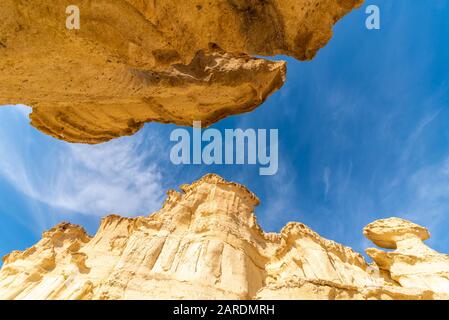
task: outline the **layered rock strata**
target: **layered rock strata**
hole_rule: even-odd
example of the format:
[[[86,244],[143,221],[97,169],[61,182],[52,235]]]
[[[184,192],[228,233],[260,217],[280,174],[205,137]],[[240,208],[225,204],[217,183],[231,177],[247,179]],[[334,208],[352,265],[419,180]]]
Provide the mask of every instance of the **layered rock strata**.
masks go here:
[[[394,218],[376,221],[366,227],[363,233],[377,245],[395,251],[367,250],[374,262],[370,264],[359,254],[350,248],[323,238],[302,223],[291,222],[278,233],[265,233],[259,226],[254,215],[254,209],[259,203],[258,198],[242,185],[228,182],[216,175],[207,175],[193,184],[181,186],[181,192],[171,191],[161,210],[147,217],[123,218],[115,215],[104,218],[97,233],[91,238],[80,226],[63,223],[44,233],[42,240],[32,247],[22,252],[16,251],[4,257],[0,277],[0,299],[449,299],[449,257],[427,247],[423,242],[429,235],[426,229],[405,220]]]

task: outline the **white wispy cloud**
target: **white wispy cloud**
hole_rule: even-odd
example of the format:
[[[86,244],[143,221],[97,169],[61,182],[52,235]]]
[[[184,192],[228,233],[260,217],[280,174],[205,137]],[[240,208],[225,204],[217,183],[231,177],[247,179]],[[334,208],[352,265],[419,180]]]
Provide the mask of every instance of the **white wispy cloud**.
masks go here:
[[[327,199],[329,192],[330,188],[330,184],[331,170],[327,165],[324,170],[323,177],[324,189],[325,199]]]
[[[92,146],[88,145],[49,142],[49,138],[30,128],[26,116],[28,112],[21,108],[2,108],[0,132],[0,176],[28,197],[51,206],[73,212],[100,216],[111,213],[119,213],[123,215],[141,215],[150,213],[160,207],[164,193],[161,184],[161,175],[156,160],[159,150],[150,146],[141,147],[143,136],[139,134],[130,138],[122,138],[106,143]]]
[[[439,224],[446,219],[449,212],[449,156],[441,162],[423,167],[410,177],[407,186],[411,194],[410,200],[406,206],[408,213],[407,217],[413,220],[425,222],[428,227],[438,228]]]

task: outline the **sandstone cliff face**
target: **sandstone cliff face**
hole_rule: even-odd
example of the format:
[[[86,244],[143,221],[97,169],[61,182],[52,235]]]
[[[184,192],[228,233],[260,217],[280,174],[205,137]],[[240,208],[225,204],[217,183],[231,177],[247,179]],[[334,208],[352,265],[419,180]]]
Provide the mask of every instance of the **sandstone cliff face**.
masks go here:
[[[153,121],[191,126],[194,119],[209,125],[227,116],[250,111],[258,106],[272,93],[284,84],[286,70],[285,63],[249,57],[250,55],[269,56],[284,54],[303,60],[311,59],[331,38],[333,24],[364,0],[157,0],[81,0],[75,1],[80,10],[81,26],[79,30],[66,30],[66,7],[75,3],[70,0],[1,0],[0,8],[0,104],[25,104],[33,107],[31,124],[46,134],[69,142],[98,143],[120,136],[133,134],[147,122]]]
[[[375,262],[369,265],[361,255],[349,248],[323,238],[301,223],[290,223],[279,233],[264,233],[258,225],[253,212],[259,201],[256,196],[241,185],[228,182],[215,175],[208,175],[190,185],[181,186],[182,192],[170,191],[161,210],[147,217],[125,218],[110,216],[104,218],[96,235],[91,237],[80,227],[64,223],[44,233],[42,240],[29,249],[7,255],[0,273],[0,299],[7,299],[271,299],[449,299],[449,258],[430,249],[421,242],[428,237],[428,230],[404,220],[395,218],[377,221],[364,228],[367,237],[383,247],[397,249],[391,253],[369,248],[368,253]]]

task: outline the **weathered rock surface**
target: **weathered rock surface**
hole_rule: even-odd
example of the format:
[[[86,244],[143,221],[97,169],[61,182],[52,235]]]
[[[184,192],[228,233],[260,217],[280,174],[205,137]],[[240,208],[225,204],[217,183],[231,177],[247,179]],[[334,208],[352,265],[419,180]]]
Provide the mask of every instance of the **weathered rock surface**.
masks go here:
[[[243,186],[228,182],[215,175],[208,175],[190,185],[181,186],[182,192],[170,191],[162,209],[148,217],[126,218],[111,216],[104,218],[96,235],[90,238],[80,226],[63,223],[43,234],[43,238],[34,246],[22,252],[14,252],[6,256],[0,274],[0,299],[9,299],[207,299],[449,299],[449,286],[448,282],[449,258],[425,246],[421,240],[429,235],[425,229],[402,219],[395,218],[376,221],[366,227],[365,234],[379,243],[397,249],[391,253],[369,248],[368,253],[375,261],[369,265],[361,255],[349,248],[323,238],[301,223],[290,223],[279,233],[264,233],[258,225],[253,212],[260,200]]]
[[[396,218],[391,218],[374,222],[365,227],[364,232],[367,238],[371,240],[376,244],[381,247],[395,250],[391,252],[387,252],[372,248],[366,250],[367,253],[379,267],[380,269],[389,272],[391,278],[402,286],[407,287],[419,288],[423,290],[427,290],[438,293],[449,293],[449,255],[441,254],[433,250],[422,242],[430,237],[428,230],[420,226],[405,220]]]
[[[70,0],[1,0],[0,5],[0,104],[25,104],[33,107],[31,124],[46,134],[69,142],[98,143],[120,136],[133,134],[147,122],[152,121],[182,125],[192,125],[193,120],[200,120],[209,125],[227,116],[250,111],[258,106],[272,93],[284,84],[286,70],[285,63],[249,57],[250,55],[269,56],[284,54],[303,60],[311,59],[331,38],[333,25],[342,17],[360,4],[363,0],[160,0],[77,0],[81,16],[81,29],[69,31],[66,27],[66,7],[75,4]]]

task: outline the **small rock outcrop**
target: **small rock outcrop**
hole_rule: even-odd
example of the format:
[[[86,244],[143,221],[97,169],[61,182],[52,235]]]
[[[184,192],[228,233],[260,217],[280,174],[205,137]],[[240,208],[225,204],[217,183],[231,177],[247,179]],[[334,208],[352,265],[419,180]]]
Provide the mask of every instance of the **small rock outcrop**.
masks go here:
[[[193,120],[202,121],[206,126],[228,116],[251,111],[262,103],[285,83],[286,63],[270,61],[252,56],[288,55],[301,60],[310,60],[331,38],[333,25],[346,14],[361,4],[363,0],[207,0],[113,0],[51,0],[1,0],[0,8],[0,105],[25,104],[32,107],[31,124],[42,132],[65,141],[92,144],[135,133],[147,122],[173,123],[179,125],[192,125]],[[67,7],[77,5],[80,15],[80,29],[66,29]]]
[[[207,175],[193,184],[181,186],[182,192],[170,191],[162,209],[147,217],[125,218],[113,215],[104,218],[96,235],[90,238],[81,227],[64,223],[44,233],[41,242],[22,252],[14,252],[6,256],[0,272],[0,299],[394,299],[449,299],[448,266],[448,256],[435,252],[421,242],[429,236],[426,229],[405,220],[394,218],[373,222],[364,229],[365,235],[376,243],[396,251],[384,252],[374,248],[366,250],[374,262],[370,264],[359,254],[350,248],[323,238],[302,223],[291,222],[278,233],[265,233],[259,226],[253,213],[259,202],[258,198],[242,185],[226,181],[217,175]]]
[[[396,249],[389,252],[373,248],[366,249],[366,252],[378,266],[382,270],[388,273],[392,279],[404,287],[418,288],[424,290],[428,290],[437,293],[449,293],[449,255],[441,254],[425,245],[423,241],[429,239],[430,235],[427,229],[408,221],[397,218],[389,218],[391,219],[379,220],[374,222],[365,227],[364,232],[365,236],[380,247],[388,249]]]

